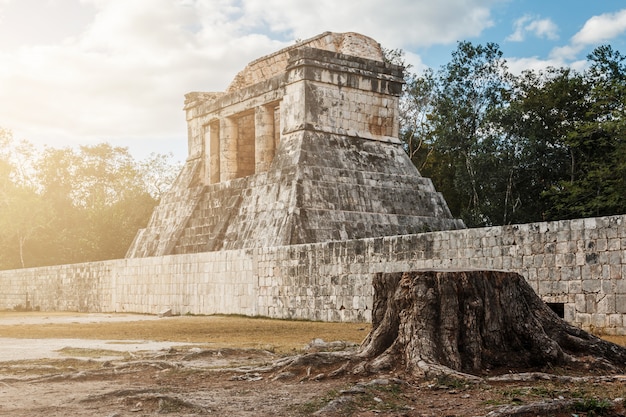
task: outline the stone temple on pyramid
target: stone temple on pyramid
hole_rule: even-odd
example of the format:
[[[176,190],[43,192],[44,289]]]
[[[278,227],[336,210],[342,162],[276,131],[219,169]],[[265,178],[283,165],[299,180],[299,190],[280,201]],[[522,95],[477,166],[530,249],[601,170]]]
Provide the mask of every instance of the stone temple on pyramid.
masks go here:
[[[373,321],[374,277],[381,273],[401,273],[422,269],[492,269],[521,273],[536,293],[566,321],[585,330],[625,336],[626,330],[626,215],[465,229],[463,222],[452,217],[446,203],[429,179],[422,177],[405,152],[399,137],[399,100],[403,85],[402,68],[385,62],[380,45],[368,37],[353,33],[324,33],[249,63],[224,92],[196,92],[185,95],[189,155],[171,190],[162,197],[146,228],[138,232],[124,259],[0,271],[0,310],[29,305],[44,311],[117,312],[191,314],[225,314],[325,321]]]
[[[405,152],[399,137],[399,97],[403,87],[402,68],[384,61],[381,46],[371,38],[355,33],[333,33],[327,32],[251,62],[235,78],[225,92],[193,92],[186,95],[185,108],[188,127],[188,158],[172,189],[163,197],[146,228],[139,231],[127,254],[130,258],[347,240],[464,228],[463,222],[452,217],[445,201],[429,179],[422,177]]]

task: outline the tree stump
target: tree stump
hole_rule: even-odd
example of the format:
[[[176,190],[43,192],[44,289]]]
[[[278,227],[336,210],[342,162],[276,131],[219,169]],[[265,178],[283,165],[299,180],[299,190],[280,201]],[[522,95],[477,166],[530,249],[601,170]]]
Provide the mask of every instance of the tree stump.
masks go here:
[[[372,323],[372,330],[361,346],[358,356],[362,361],[360,370],[376,372],[394,369],[418,376],[430,376],[443,373],[457,373],[478,375],[493,369],[517,370],[585,363],[601,364],[619,371],[626,367],[626,348],[602,340],[563,321],[539,298],[520,274],[501,271],[435,271],[429,270],[375,275],[373,282],[375,290]]]

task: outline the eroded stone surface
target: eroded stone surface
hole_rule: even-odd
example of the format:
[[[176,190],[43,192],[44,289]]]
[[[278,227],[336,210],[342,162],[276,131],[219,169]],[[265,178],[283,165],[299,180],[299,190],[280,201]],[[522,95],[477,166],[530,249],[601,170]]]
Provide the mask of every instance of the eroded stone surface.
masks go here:
[[[182,174],[156,210],[147,228],[139,232],[127,256],[138,257],[319,242],[464,228],[462,221],[452,218],[445,202],[429,180],[421,177],[403,150],[398,137],[398,101],[403,81],[401,68],[384,62],[381,47],[373,39],[354,33],[325,33],[249,63],[224,93],[191,93],[186,96],[185,107],[189,129],[189,156]]]

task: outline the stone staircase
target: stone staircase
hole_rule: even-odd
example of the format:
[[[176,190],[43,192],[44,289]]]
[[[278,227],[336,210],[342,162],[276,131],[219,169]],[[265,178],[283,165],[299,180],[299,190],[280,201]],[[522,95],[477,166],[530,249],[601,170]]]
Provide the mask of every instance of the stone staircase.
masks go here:
[[[436,230],[458,229],[465,227],[461,221],[452,217],[441,195],[434,188],[430,180],[420,176],[400,148],[397,158],[406,162],[394,168],[388,167],[381,161],[375,164],[367,152],[357,152],[358,158],[343,158],[345,154],[341,149],[356,147],[351,138],[334,138],[325,142],[314,134],[295,145],[301,151],[315,145],[327,150],[334,145],[323,159],[306,152],[299,152],[298,164],[289,166],[277,159],[277,166],[264,173],[205,186],[170,253],[191,253],[209,251],[286,245],[417,233]],[[379,152],[396,154],[399,145],[377,142],[363,147],[375,146]]]

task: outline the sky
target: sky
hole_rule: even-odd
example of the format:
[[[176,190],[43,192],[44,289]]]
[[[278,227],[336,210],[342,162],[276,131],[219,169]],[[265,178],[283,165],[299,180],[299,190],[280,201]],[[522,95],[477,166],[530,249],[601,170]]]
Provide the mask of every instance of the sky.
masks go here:
[[[107,142],[115,146],[127,147],[138,160],[152,153],[173,153],[176,160],[184,161],[187,155],[187,130],[183,108],[184,94],[193,91],[223,91],[237,73],[250,61],[325,31],[362,33],[375,39],[385,48],[405,50],[407,62],[418,72],[428,67],[436,69],[448,62],[459,40],[477,44],[495,42],[499,45],[513,72],[550,66],[568,66],[583,70],[587,56],[597,45],[608,44],[626,55],[626,0],[235,0],[0,0],[0,128],[12,130],[15,140],[26,140],[38,146],[71,147]]]

